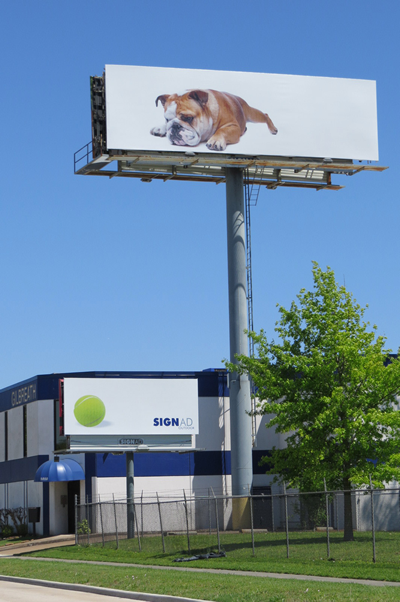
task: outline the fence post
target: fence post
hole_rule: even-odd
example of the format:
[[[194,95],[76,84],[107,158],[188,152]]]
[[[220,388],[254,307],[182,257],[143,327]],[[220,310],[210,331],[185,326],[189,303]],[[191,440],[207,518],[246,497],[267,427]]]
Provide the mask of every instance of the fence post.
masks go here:
[[[324,479],[324,484],[325,496],[326,516],[326,524],[327,544],[327,554],[328,560],[330,557],[330,546],[329,525],[329,503],[327,489],[325,476]]]
[[[209,523],[209,534],[211,537],[211,497],[210,488],[208,488],[208,505]]]
[[[162,540],[163,551],[165,554],[165,545],[163,527],[162,523],[161,508],[158,493],[158,491],[156,494],[159,513],[160,524]]]
[[[274,507],[274,497],[272,493],[272,485],[271,488],[271,516],[272,528],[272,532],[276,531],[275,530],[275,526]]]
[[[373,562],[376,563],[376,556],[375,535],[375,531],[374,512],[373,491],[372,479],[370,474],[369,478],[370,482],[371,496],[371,521],[372,531],[373,551]]]
[[[285,522],[286,540],[287,554],[287,558],[289,558],[289,542],[288,521],[288,507],[287,500],[286,485],[284,481],[283,485],[284,497],[285,518]]]
[[[91,528],[90,525],[92,524],[91,517],[91,508],[89,508],[88,497],[87,495],[86,497],[86,512],[88,528],[87,527],[87,531],[88,547],[90,544],[90,532]]]
[[[335,496],[335,504],[336,522],[336,530],[339,531],[339,495],[336,491]]]
[[[185,490],[183,490],[184,500],[185,511],[186,519],[187,540],[188,542],[188,553],[190,554],[191,551],[190,546],[189,526],[188,516],[188,512],[186,495]]]
[[[253,496],[249,494],[250,515],[251,521],[251,527],[252,547],[252,551],[254,557],[255,555],[255,551],[254,534],[253,515]]]
[[[136,528],[138,540],[139,552],[141,552],[141,538],[139,529],[138,524],[138,520],[137,518],[136,507],[134,503],[133,508],[135,515]]]
[[[215,505],[216,525],[217,531],[218,551],[219,554],[221,551],[220,542],[219,523],[218,512],[218,508],[217,499],[213,490],[213,488],[211,488],[212,493],[213,493]]]
[[[102,547],[104,547],[104,542],[105,544],[104,537],[103,521],[102,512],[102,505],[100,501],[99,500],[100,518],[101,527],[102,535]]]
[[[75,545],[78,545],[78,500],[77,502],[78,497],[75,493],[74,500],[75,506],[74,510],[75,520]]]
[[[113,498],[113,506],[115,523],[116,539],[117,550],[118,548],[119,550],[119,545],[118,528],[117,519],[116,510],[114,493],[112,494]]]
[[[142,529],[141,534],[142,532],[142,539],[144,536],[144,528],[143,511],[143,489],[141,492],[141,525]]]

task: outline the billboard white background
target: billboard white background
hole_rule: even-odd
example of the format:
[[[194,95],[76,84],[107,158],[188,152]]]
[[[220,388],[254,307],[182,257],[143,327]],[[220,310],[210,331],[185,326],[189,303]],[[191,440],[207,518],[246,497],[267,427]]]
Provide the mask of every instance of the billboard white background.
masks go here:
[[[197,379],[127,379],[75,378],[64,380],[64,430],[66,435],[131,435],[172,434],[191,435],[198,434],[198,386]],[[76,420],[74,413],[74,407],[77,400],[86,395],[93,395],[99,397],[106,406],[106,414],[104,420],[97,426],[85,427]],[[154,426],[154,418],[168,418],[191,419],[191,424],[186,428],[182,426]]]
[[[226,154],[321,157],[361,160],[378,160],[376,81],[333,78],[254,73],[198,70],[112,65],[106,65],[106,95],[107,145],[109,149],[185,152],[221,152]],[[278,130],[278,135],[272,135],[265,124],[248,123],[246,132],[237,144],[228,145],[225,151],[210,151],[203,142],[194,147],[172,145],[168,139],[150,135],[151,128],[164,124],[164,111],[160,102],[156,108],[155,101],[158,96],[164,94],[182,93],[192,88],[211,89],[227,92],[241,97],[251,106],[269,115]]]

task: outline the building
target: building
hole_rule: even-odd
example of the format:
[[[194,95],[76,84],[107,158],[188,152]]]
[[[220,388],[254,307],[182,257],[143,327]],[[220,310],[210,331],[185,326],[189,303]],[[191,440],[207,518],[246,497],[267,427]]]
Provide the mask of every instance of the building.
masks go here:
[[[184,489],[189,495],[199,495],[212,489],[216,493],[231,493],[229,393],[226,370],[209,370],[195,372],[88,372],[40,375],[0,390],[0,508],[40,507],[40,521],[36,526],[36,533],[46,536],[74,531],[74,501],[77,494],[81,500],[120,498],[126,497],[126,464],[124,454],[102,453],[87,453],[65,454],[66,440],[63,431],[63,416],[61,386],[64,378],[177,379],[196,378],[198,383],[199,411],[199,434],[194,436],[194,450],[184,453],[143,452],[134,454],[135,495],[147,495],[157,492],[180,495]],[[253,417],[253,457],[254,487],[267,493],[271,479],[259,464],[261,457],[267,455],[274,445],[282,445],[281,436],[264,428],[266,417]],[[74,459],[83,468],[84,480],[63,482],[34,482],[36,472],[43,463],[56,457]]]

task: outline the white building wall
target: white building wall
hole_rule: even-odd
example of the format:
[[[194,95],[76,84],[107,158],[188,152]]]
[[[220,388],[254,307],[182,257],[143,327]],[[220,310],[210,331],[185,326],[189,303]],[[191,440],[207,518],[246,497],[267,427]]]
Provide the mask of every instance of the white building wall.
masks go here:
[[[44,455],[52,452],[54,448],[54,400],[39,400],[39,401],[27,404],[28,444],[28,456]]]
[[[134,490],[135,500],[142,496],[156,498],[156,492],[162,497],[182,497],[184,489],[187,495],[192,492],[192,477],[183,475],[184,476],[140,477],[134,477]],[[110,501],[114,498],[116,500],[126,499],[126,481],[125,477],[111,477],[95,478],[92,478],[92,497],[93,501]]]
[[[51,482],[49,485],[49,504],[50,512],[49,523],[50,535],[56,535],[66,533],[68,532],[68,505],[63,502],[63,496],[67,496],[68,492],[68,482]]]
[[[36,535],[43,535],[43,484],[32,481],[27,481],[27,507],[41,507],[41,511],[40,522],[36,524]],[[33,533],[33,526],[31,523],[28,525],[29,533]]]
[[[373,497],[374,509],[374,517],[375,529],[378,531],[400,531],[400,495],[399,491],[385,493],[379,492],[374,493]],[[362,531],[372,531],[372,526],[371,497],[370,493],[364,494],[356,493],[357,503],[357,507],[358,523],[357,528]],[[391,483],[390,486],[397,487],[397,484]]]
[[[0,484],[0,507],[2,508],[6,508],[8,507],[7,500],[7,489],[8,485],[6,484]]]
[[[224,450],[230,448],[230,423],[229,398],[223,397],[203,397],[199,399],[199,434],[195,436],[195,445],[196,449],[205,449],[209,451],[215,451]]]
[[[8,460],[18,459],[23,457],[23,406],[19,406],[8,411]]]
[[[6,455],[5,444],[5,412],[1,412],[3,413],[0,413],[0,462],[6,461],[5,460]]]
[[[49,454],[50,450],[54,450],[54,400],[40,400],[38,403],[38,448],[37,455]]]
[[[256,447],[260,449],[271,450],[274,446],[278,448],[281,447],[281,435],[278,433],[276,433],[274,428],[267,428],[268,424],[273,417],[272,413],[261,416],[257,415],[255,418],[256,426]]]
[[[24,506],[24,482],[17,482],[15,483],[9,483],[8,488],[8,508],[14,508]]]
[[[40,401],[27,404],[27,450],[28,456],[38,455],[38,443],[40,438],[39,429],[38,412],[38,408]]]

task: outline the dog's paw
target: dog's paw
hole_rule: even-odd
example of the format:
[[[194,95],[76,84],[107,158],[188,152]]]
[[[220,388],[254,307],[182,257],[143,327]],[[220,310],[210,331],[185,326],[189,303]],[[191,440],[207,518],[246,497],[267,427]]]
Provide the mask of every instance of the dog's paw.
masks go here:
[[[211,150],[220,151],[222,151],[226,149],[226,142],[223,138],[219,138],[214,136],[212,136],[206,144],[207,148]]]
[[[163,126],[159,127],[155,127],[151,129],[150,133],[155,136],[164,137],[166,136],[166,128]]]

